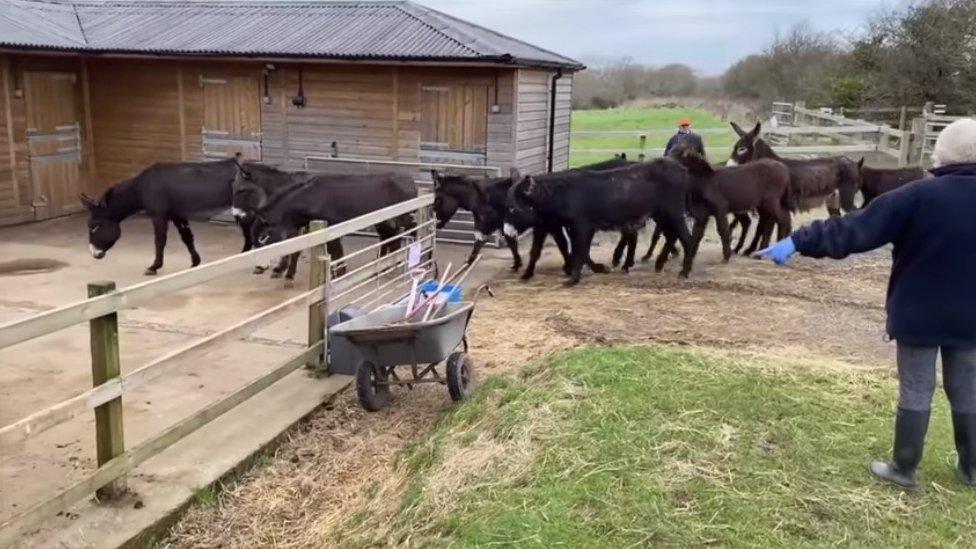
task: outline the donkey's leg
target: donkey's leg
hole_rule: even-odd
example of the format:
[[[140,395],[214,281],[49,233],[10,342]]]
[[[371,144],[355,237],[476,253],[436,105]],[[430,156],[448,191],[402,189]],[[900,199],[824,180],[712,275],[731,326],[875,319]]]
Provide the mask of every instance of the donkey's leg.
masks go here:
[[[164,251],[167,239],[167,234],[169,221],[168,217],[162,216],[154,216],[152,219],[154,234],[155,256],[154,262],[145,270],[144,275],[151,276],[157,274],[157,272],[163,265],[163,259]]]
[[[738,213],[734,215],[735,221],[733,222],[741,225],[742,229],[738,242],[734,250],[734,253],[739,254],[742,250],[744,246],[748,232],[752,222],[751,217],[746,213]],[[732,228],[730,225],[730,233],[732,232]]]
[[[672,223],[677,240],[681,243],[685,255],[684,257],[682,269],[679,273],[679,277],[684,278],[688,278],[693,266],[694,259],[697,253],[697,246],[693,241],[684,220],[683,212],[675,212],[671,215],[673,219]],[[705,219],[707,226],[707,216]]]
[[[528,263],[520,279],[527,281],[533,277],[538,259],[539,259],[544,242],[547,235],[547,231],[538,227],[533,229],[532,241]],[[565,239],[561,234],[562,244],[560,251],[564,251],[566,244]],[[554,240],[556,240],[558,245],[559,240],[553,235]]]
[[[615,268],[619,266],[625,250],[628,246],[630,241],[629,234],[625,231],[621,231],[619,240],[613,252],[611,264]]]
[[[635,264],[635,257],[638,240],[639,230],[628,231],[627,254],[622,270],[629,273],[629,271]]]
[[[513,257],[513,263],[511,268],[512,272],[518,272],[522,266],[522,261],[518,247],[518,238],[506,235],[502,235]]]
[[[758,222],[753,240],[747,249],[743,253],[743,255],[750,256],[759,248],[763,233],[768,230],[767,227],[770,221],[766,215],[760,214],[759,222]]]
[[[723,254],[723,262],[729,262],[732,254],[730,231],[728,224],[727,213],[723,211],[717,211],[714,215],[716,223],[716,228],[722,244]]]
[[[338,265],[334,270],[334,275],[337,277],[344,275],[348,269],[345,263],[338,264],[337,263],[344,257],[344,250],[342,246],[341,241],[337,239],[329,242],[326,245],[327,251],[333,263]]]
[[[547,229],[543,229],[543,243],[545,234],[551,235],[562,257],[564,262],[562,270],[566,276],[569,276],[571,269],[571,251],[562,227],[552,227],[551,230]],[[539,231],[538,226],[533,231]],[[536,243],[533,240],[533,245]]]
[[[480,233],[475,236],[474,244],[471,251],[467,260],[466,259],[466,264],[471,264],[480,254],[485,242],[481,237]]]
[[[791,234],[792,230],[792,215],[790,211],[785,208],[780,208],[779,217],[777,239],[782,240]]]
[[[693,249],[697,252],[708,224],[708,219],[707,215],[703,215],[695,218],[691,234],[691,241]]]
[[[572,286],[578,284],[581,278],[583,263],[589,259],[589,251],[595,231],[586,222],[582,223],[578,222],[576,226],[572,227],[570,231],[570,235],[572,240],[572,268],[570,279],[565,282],[566,286]]]
[[[676,239],[669,229],[665,234],[663,247],[659,253],[655,263],[654,269],[656,273],[661,272],[669,258],[671,249],[674,247]]]
[[[662,235],[662,229],[659,223],[655,222],[655,227],[649,247],[646,253],[642,256],[641,261],[644,262],[648,261],[653,255],[654,250],[659,240]]]
[[[194,267],[199,266],[201,259],[194,245],[194,238],[187,219],[180,217],[173,217],[172,220],[178,231],[183,242],[187,248],[191,258],[191,266]]]
[[[252,232],[254,221],[254,217],[250,215],[245,215],[247,216],[235,218],[242,232],[244,240],[243,248],[241,253],[247,252],[253,248],[253,237]]]

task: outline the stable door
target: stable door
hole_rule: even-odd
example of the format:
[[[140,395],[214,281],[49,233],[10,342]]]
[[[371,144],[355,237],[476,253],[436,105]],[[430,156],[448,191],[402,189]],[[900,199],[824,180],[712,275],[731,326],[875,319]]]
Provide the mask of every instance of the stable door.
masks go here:
[[[28,71],[24,75],[24,87],[27,112],[27,133],[28,152],[35,219],[45,219],[74,213],[83,209],[77,197],[84,188],[81,175],[82,153],[81,125],[78,104],[78,76],[72,72]]]

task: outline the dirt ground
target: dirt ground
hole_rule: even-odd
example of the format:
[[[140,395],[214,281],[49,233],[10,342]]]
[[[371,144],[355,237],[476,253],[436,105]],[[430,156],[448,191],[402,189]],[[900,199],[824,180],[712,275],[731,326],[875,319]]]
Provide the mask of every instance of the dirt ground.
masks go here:
[[[147,280],[142,272],[152,259],[152,230],[147,219],[136,217],[123,223],[123,237],[100,262],[89,255],[84,217],[76,216],[44,222],[0,229],[0,324],[85,298],[87,282],[112,279],[120,288]],[[215,348],[202,360],[172,368],[157,380],[127,393],[124,399],[125,443],[130,448],[262,375],[306,346],[307,314],[298,310],[281,321],[261,329],[245,339]],[[190,289],[160,297],[119,315],[121,364],[124,374],[183,346],[229,326],[300,293],[307,279],[307,259],[302,259],[293,289],[281,282],[242,271]],[[5,426],[73,396],[91,387],[88,325],[80,325],[0,350],[0,426]],[[95,468],[93,414],[84,414],[12,447],[0,447],[0,523],[88,475]],[[235,225],[193,223],[197,245],[205,262],[238,253],[243,241]],[[174,230],[170,230],[163,275],[187,268],[190,258]],[[458,263],[467,246],[438,246],[441,257]],[[375,240],[360,238],[343,239],[348,252]],[[152,479],[141,484],[143,490],[152,491]]]
[[[716,241],[706,240],[690,280],[678,280],[675,260],[659,275],[644,263],[628,274],[586,275],[580,287],[563,288],[557,260],[549,248],[534,280],[525,284],[509,273],[493,284],[496,297],[481,299],[469,330],[473,358],[480,376],[517,375],[521,366],[560,350],[582,345],[625,344],[687,345],[769,357],[800,367],[860,368],[877,370],[879,376],[892,375],[893,346],[885,341],[883,301],[890,254],[884,250],[842,261],[797,259],[787,269],[740,256],[722,264]],[[391,473],[401,451],[435,422],[439,413],[451,405],[445,388],[429,385],[413,391],[396,393],[392,407],[379,413],[366,413],[357,405],[353,390],[318,412],[300,428],[276,452],[213,498],[202,499],[174,529],[165,545],[175,547],[310,547],[338,537],[337,526],[353,502],[376,486],[376,481]],[[602,234],[594,258],[608,258],[616,235]]]

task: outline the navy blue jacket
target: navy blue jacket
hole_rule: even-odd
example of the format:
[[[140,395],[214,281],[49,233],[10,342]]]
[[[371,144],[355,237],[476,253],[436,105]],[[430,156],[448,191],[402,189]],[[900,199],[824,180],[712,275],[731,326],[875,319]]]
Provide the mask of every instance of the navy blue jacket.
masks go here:
[[[705,152],[702,138],[696,133],[690,131],[686,133],[679,132],[671,137],[665,147],[664,156],[669,156],[673,149],[680,144],[686,144],[691,149],[703,157],[705,156]]]
[[[932,169],[935,178],[917,181],[880,196],[865,209],[841,218],[815,222],[792,235],[797,251],[806,256],[843,258],[850,254],[872,250],[889,243],[893,244],[893,262],[887,293],[887,332],[892,339],[916,346],[976,346],[976,163]]]

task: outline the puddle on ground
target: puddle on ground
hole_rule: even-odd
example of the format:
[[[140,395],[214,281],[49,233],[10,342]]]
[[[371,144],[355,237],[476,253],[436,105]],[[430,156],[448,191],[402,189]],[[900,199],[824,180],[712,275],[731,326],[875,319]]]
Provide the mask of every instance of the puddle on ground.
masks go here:
[[[3,262],[0,262],[0,277],[7,276],[19,276],[44,273],[56,271],[68,266],[68,263],[58,260],[43,258],[27,258]]]

